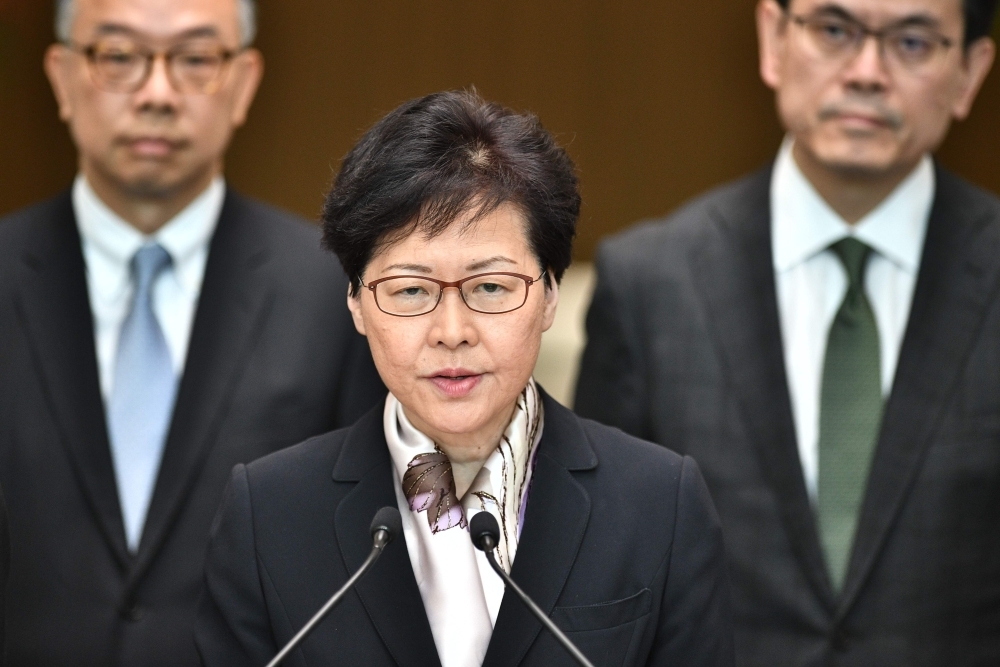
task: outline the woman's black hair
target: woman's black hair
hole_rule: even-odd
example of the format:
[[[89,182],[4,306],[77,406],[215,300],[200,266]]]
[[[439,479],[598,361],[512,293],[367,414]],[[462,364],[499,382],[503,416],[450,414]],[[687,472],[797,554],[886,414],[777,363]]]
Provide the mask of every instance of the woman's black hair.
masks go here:
[[[404,103],[377,122],[348,153],[324,205],[322,220],[324,246],[337,254],[350,279],[352,294],[358,294],[364,269],[379,250],[417,229],[431,236],[441,233],[461,216],[469,225],[506,204],[514,207],[525,217],[528,242],[541,267],[560,280],[571,259],[572,242],[580,209],[578,183],[572,160],[532,114],[520,114],[494,103],[483,101],[474,90],[439,92]]]

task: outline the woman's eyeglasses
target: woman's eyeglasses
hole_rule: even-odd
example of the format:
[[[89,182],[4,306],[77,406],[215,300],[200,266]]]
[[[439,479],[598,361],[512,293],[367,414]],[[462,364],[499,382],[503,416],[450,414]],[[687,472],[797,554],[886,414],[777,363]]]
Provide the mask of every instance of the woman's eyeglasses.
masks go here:
[[[544,278],[544,272],[537,278],[516,273],[496,272],[473,275],[454,282],[447,282],[427,277],[406,275],[381,278],[362,285],[373,293],[377,307],[387,314],[402,317],[412,317],[426,314],[434,310],[440,302],[445,289],[451,287],[458,289],[466,306],[477,313],[500,314],[518,309],[526,303],[529,287]]]

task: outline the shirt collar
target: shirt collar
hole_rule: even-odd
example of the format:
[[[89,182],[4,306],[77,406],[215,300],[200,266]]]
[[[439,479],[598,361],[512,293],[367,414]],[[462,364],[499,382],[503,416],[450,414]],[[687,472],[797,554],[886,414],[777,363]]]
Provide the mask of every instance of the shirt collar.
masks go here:
[[[778,154],[771,181],[772,245],[774,268],[780,273],[806,261],[842,238],[854,236],[906,271],[916,273],[919,267],[924,238],[934,196],[935,182],[933,162],[926,154],[914,170],[878,206],[855,225],[848,225],[822,198],[798,167],[792,154],[793,139],[786,138]]]
[[[147,243],[158,242],[172,258],[174,274],[182,288],[194,292],[199,291],[200,273],[196,262],[190,260],[206,249],[215,230],[225,197],[225,185],[222,177],[216,177],[204,191],[153,235],[144,235],[110,209],[100,198],[81,173],[75,180],[72,193],[73,204],[82,240],[92,246],[95,258],[113,267],[127,266],[138,249]]]

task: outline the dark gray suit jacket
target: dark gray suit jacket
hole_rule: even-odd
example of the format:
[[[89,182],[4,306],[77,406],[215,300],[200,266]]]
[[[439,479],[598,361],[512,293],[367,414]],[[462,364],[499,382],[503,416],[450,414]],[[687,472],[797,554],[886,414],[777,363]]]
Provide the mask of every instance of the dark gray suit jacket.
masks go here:
[[[596,665],[721,667],[733,665],[729,591],[718,519],[694,461],[579,417],[544,395],[545,426],[536,457],[523,528],[511,575]],[[378,508],[396,505],[391,460],[385,440],[381,405],[351,428],[325,435],[235,470],[215,528],[206,566],[206,593],[196,629],[197,644],[206,667],[258,667],[265,664],[346,580],[371,551],[370,523]],[[441,665],[402,535],[285,664],[291,665],[434,667]],[[487,667],[553,667],[575,665],[570,655],[547,633],[518,598],[505,593],[483,665]]]
[[[198,664],[191,629],[202,582],[202,567],[210,526],[233,465],[259,457],[336,426],[350,424],[385,394],[364,339],[356,334],[345,304],[347,280],[336,259],[320,250],[317,229],[282,212],[229,192],[226,197],[210,250],[173,419],[141,543],[134,557],[126,548],[105,423],[81,245],[68,193],[0,221],[0,479],[9,509],[12,556],[7,602],[7,647],[10,666],[181,666]]]
[[[693,456],[700,465],[721,516],[733,581],[737,663],[744,666],[819,665],[1000,665],[1000,299],[1000,201],[938,168],[936,191],[910,317],[880,435],[843,595],[832,593],[799,460],[784,367],[771,255],[768,169],[706,195],[665,220],[642,225],[604,243],[597,256],[598,284],[587,322],[588,337],[575,401],[578,412]]]
[[[2,490],[0,490],[0,666],[6,665],[5,656],[5,625],[6,607],[5,603],[6,589],[9,578],[10,560],[10,540],[7,509]]]

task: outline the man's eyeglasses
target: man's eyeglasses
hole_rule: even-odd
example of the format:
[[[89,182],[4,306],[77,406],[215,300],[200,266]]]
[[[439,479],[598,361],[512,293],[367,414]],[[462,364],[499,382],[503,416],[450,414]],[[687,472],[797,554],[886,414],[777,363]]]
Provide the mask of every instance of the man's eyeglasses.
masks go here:
[[[879,30],[871,29],[853,18],[827,15],[805,16],[789,14],[790,20],[804,29],[810,43],[820,55],[833,59],[849,59],[860,53],[869,35],[876,40],[881,54],[889,61],[911,71],[925,71],[935,68],[944,60],[943,56],[953,44],[953,40],[926,26],[906,24],[891,26]]]
[[[477,313],[500,314],[520,309],[526,302],[530,286],[540,281],[545,273],[537,278],[515,273],[497,272],[472,275],[455,282],[447,282],[427,277],[406,275],[381,278],[362,285],[373,293],[377,307],[387,314],[402,317],[412,317],[426,314],[434,310],[440,302],[445,289],[451,287],[458,289],[466,306]]]
[[[155,51],[129,40],[113,39],[86,45],[66,43],[66,47],[85,56],[95,85],[103,90],[110,92],[132,93],[142,88],[151,74],[154,62],[160,57],[164,59],[168,79],[176,91],[184,93],[210,94],[216,92],[222,83],[229,64],[238,52],[226,48],[216,43],[197,43],[181,44],[163,51]]]

